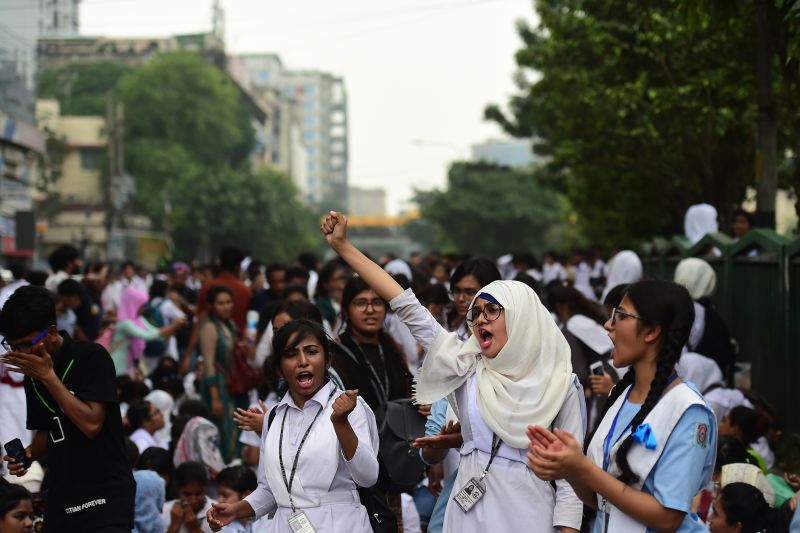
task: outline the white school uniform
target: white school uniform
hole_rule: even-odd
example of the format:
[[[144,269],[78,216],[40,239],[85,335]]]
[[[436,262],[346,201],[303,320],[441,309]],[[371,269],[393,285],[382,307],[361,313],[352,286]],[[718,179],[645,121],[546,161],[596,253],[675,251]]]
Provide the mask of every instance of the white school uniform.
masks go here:
[[[536,477],[527,465],[527,449],[514,448],[502,443],[487,476],[483,481],[488,492],[466,514],[452,498],[447,503],[443,531],[465,533],[492,531],[518,531],[521,524],[525,524],[525,531],[551,533],[556,525],[580,529],[583,505],[567,481],[557,481],[555,491],[551,484]],[[460,451],[460,461],[452,496],[456,495],[472,477],[480,477],[489,460],[493,434],[481,417],[478,409],[476,380],[474,374],[449,398],[460,421],[464,443]],[[409,290],[391,300],[390,304],[426,351],[441,327]],[[581,442],[583,438],[585,419],[582,388],[573,375],[573,385],[569,388],[561,409],[553,424],[573,434]]]
[[[208,523],[207,514],[214,501],[207,497],[204,506],[202,510],[196,514],[196,516],[200,525],[200,530],[204,533],[211,533],[210,525]],[[173,506],[180,500],[173,500],[164,504],[162,512],[162,522],[165,528],[168,529],[171,523],[171,513]],[[178,533],[190,533],[183,525],[179,528]]]
[[[369,487],[377,482],[378,472],[377,452],[378,442],[376,422],[370,408],[360,399],[348,419],[358,439],[358,445],[354,456],[349,462],[345,459],[330,419],[333,401],[341,392],[328,382],[300,409],[287,393],[276,409],[276,414],[268,431],[263,431],[259,466],[260,472],[258,489],[245,498],[254,510],[258,519],[275,510],[268,529],[272,533],[291,533],[288,519],[292,512],[289,497],[279,463],[279,437],[284,417],[286,418],[282,451],[286,477],[290,478],[293,463],[301,440],[319,410],[323,410],[311,430],[302,448],[292,487],[292,498],[298,510],[303,510],[318,533],[368,533],[372,531],[366,509],[360,503],[356,486]]]

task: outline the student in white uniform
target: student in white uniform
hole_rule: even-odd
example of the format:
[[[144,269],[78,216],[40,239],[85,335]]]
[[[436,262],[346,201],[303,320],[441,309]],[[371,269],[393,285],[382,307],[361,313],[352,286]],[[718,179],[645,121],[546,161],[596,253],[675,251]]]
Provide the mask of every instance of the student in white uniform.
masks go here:
[[[694,385],[681,379],[674,371],[688,337],[694,316],[692,300],[685,288],[668,281],[648,280],[632,284],[605,326],[614,344],[612,354],[615,367],[631,365],[633,370],[628,372],[613,390],[607,403],[608,408],[584,456],[580,441],[566,431],[548,429],[538,426],[530,428],[531,448],[529,463],[537,476],[544,480],[567,479],[585,504],[599,511],[594,526],[593,532],[707,531],[691,510],[691,500],[710,480],[715,458],[717,429],[714,414]]]
[[[443,328],[409,290],[404,291],[395,281],[351,244],[346,237],[346,217],[332,211],[321,228],[331,246],[382,298],[387,300],[427,352],[416,383],[416,400],[420,403],[429,403],[449,395],[460,422],[463,440],[459,470],[445,514],[443,531],[465,533],[492,531],[519,531],[521,525],[531,532],[573,531],[580,528],[583,506],[567,482],[558,482],[556,486],[538,479],[528,469],[525,458],[528,442],[525,428],[532,419],[544,425],[568,428],[580,436],[584,431],[583,401],[581,388],[571,369],[569,347],[546,309],[527,285],[513,281],[494,281],[478,291],[466,316],[474,334],[465,342]]]
[[[233,504],[216,503],[208,514],[208,522],[215,531],[237,519],[253,517],[259,518],[274,511],[269,529],[271,533],[314,532],[368,533],[372,531],[366,509],[361,505],[357,488],[374,486],[378,476],[377,445],[377,429],[373,413],[358,396],[358,391],[339,391],[326,376],[332,358],[327,337],[322,325],[306,320],[295,320],[286,324],[277,332],[273,341],[273,365],[288,384],[289,391],[274,410],[274,418],[262,435],[259,484],[257,489],[241,501]]]

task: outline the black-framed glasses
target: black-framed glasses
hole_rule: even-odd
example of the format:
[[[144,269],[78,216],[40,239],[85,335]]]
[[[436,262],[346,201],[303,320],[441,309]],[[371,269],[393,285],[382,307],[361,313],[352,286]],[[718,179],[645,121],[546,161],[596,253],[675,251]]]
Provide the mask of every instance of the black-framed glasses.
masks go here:
[[[493,322],[499,318],[504,308],[501,305],[489,302],[482,307],[474,306],[469,309],[466,314],[466,321],[469,326],[473,326],[480,316],[482,315],[487,322]]]
[[[617,319],[617,315],[623,318],[632,318],[644,321],[642,317],[629,313],[617,307],[612,309],[611,320],[611,324],[615,326]]]
[[[478,292],[478,289],[468,288],[464,289],[456,287],[453,291],[448,293],[451,299],[452,300],[461,299],[472,300]]]
[[[384,300],[379,298],[375,298],[371,300],[364,298],[353,300],[352,304],[356,309],[360,311],[365,311],[369,305],[376,311],[384,309],[386,304]]]
[[[37,335],[32,341],[24,343],[16,344],[11,344],[4,338],[0,343],[6,351],[10,351],[26,353],[31,351],[29,350],[43,339],[49,330],[51,326],[48,326]]]

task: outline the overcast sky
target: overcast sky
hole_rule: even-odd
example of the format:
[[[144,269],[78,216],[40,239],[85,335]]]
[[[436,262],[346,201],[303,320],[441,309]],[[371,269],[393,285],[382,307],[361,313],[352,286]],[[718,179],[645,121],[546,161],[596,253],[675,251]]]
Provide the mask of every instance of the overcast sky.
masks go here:
[[[519,18],[534,22],[533,0],[296,0],[279,2],[267,0],[223,0],[228,53],[277,52],[287,68],[325,70],[344,77],[348,93],[349,113],[350,185],[387,188],[389,195],[389,212],[396,213],[412,195],[412,188],[443,188],[448,161],[469,155],[469,145],[503,135],[495,125],[481,120],[485,105],[492,102],[504,104],[515,90],[512,78],[515,68],[513,56],[521,44],[514,25]],[[81,4],[81,34],[120,36],[155,36],[210,31],[213,0],[83,0]]]

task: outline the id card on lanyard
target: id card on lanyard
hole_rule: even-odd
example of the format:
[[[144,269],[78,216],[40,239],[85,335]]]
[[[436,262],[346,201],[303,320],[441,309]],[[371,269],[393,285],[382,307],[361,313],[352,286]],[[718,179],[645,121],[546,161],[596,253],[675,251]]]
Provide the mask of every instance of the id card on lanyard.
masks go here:
[[[487,492],[486,486],[483,481],[487,475],[502,442],[496,434],[493,434],[492,448],[489,460],[479,479],[473,476],[453,498],[454,500],[465,513],[470,511],[475,505]]]
[[[291,490],[298,466],[301,451],[315,423],[327,406],[327,404],[336,392],[335,387],[331,392],[327,400],[325,405],[322,405],[304,434],[298,446],[293,463],[291,472],[289,477],[287,477],[282,454],[284,430],[289,407],[287,405],[282,419],[279,437],[279,462],[283,481],[287,491],[292,511],[288,518],[288,523],[293,533],[317,533],[307,516],[304,510],[296,510]]]

